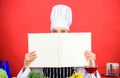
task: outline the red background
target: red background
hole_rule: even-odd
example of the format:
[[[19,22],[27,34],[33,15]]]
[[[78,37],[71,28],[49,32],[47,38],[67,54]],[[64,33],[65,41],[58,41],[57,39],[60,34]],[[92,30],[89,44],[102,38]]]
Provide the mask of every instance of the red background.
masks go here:
[[[18,72],[19,72],[23,65],[24,55],[28,51],[27,40],[27,34],[31,32],[34,33],[49,32],[50,26],[50,17],[51,7],[55,5],[56,4],[65,4],[71,7],[73,12],[73,22],[71,26],[71,32],[85,32],[87,31],[92,32],[92,50],[97,56],[97,60],[99,68],[98,69],[100,73],[105,73],[105,66],[107,62],[116,62],[120,63],[120,14],[120,0],[0,0],[0,59],[3,60],[7,59],[9,62],[11,72],[13,76],[16,76]]]

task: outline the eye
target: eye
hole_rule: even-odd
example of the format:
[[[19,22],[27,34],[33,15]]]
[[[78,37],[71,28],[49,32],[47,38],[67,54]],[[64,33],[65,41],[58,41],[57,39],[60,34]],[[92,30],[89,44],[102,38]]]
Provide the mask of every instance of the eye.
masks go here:
[[[56,30],[51,31],[54,33],[55,33],[59,32]]]
[[[61,34],[62,33],[68,32],[65,30],[61,30]]]

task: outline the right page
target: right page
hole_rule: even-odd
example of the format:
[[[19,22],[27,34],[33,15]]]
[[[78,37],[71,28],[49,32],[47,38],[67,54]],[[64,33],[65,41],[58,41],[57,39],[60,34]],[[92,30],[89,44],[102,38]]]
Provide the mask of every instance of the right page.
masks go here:
[[[84,55],[84,52],[87,51],[91,51],[91,32],[82,32],[80,33],[64,33],[59,35],[59,39],[60,39],[59,43],[60,47],[59,46],[59,51],[62,51],[60,52],[59,53],[59,64],[63,67],[83,67],[89,64],[88,63],[88,62]]]

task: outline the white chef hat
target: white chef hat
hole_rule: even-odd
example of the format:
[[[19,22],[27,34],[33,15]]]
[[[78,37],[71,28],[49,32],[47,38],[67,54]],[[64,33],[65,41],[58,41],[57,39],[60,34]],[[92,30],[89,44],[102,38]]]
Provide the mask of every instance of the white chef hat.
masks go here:
[[[69,28],[72,22],[72,12],[71,8],[65,5],[64,5],[58,4],[60,5],[55,5],[52,9],[51,15],[50,20],[51,18],[51,29],[52,29],[56,27],[60,27],[65,28],[69,30]]]

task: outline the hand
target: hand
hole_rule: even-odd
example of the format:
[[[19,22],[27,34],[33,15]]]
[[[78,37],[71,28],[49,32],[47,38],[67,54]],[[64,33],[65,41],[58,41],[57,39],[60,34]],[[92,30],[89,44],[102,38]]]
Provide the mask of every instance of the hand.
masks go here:
[[[95,65],[93,61],[97,60],[96,59],[96,57],[95,53],[88,51],[86,51],[85,54],[86,59],[89,60],[89,66],[94,66]]]
[[[35,60],[36,56],[37,58],[37,53],[36,55],[35,51],[31,52],[29,52],[25,54],[24,65],[25,68],[29,66],[31,62],[31,61]]]
[[[96,60],[96,56],[95,53],[88,51],[86,51],[85,54],[86,59],[91,60]]]

